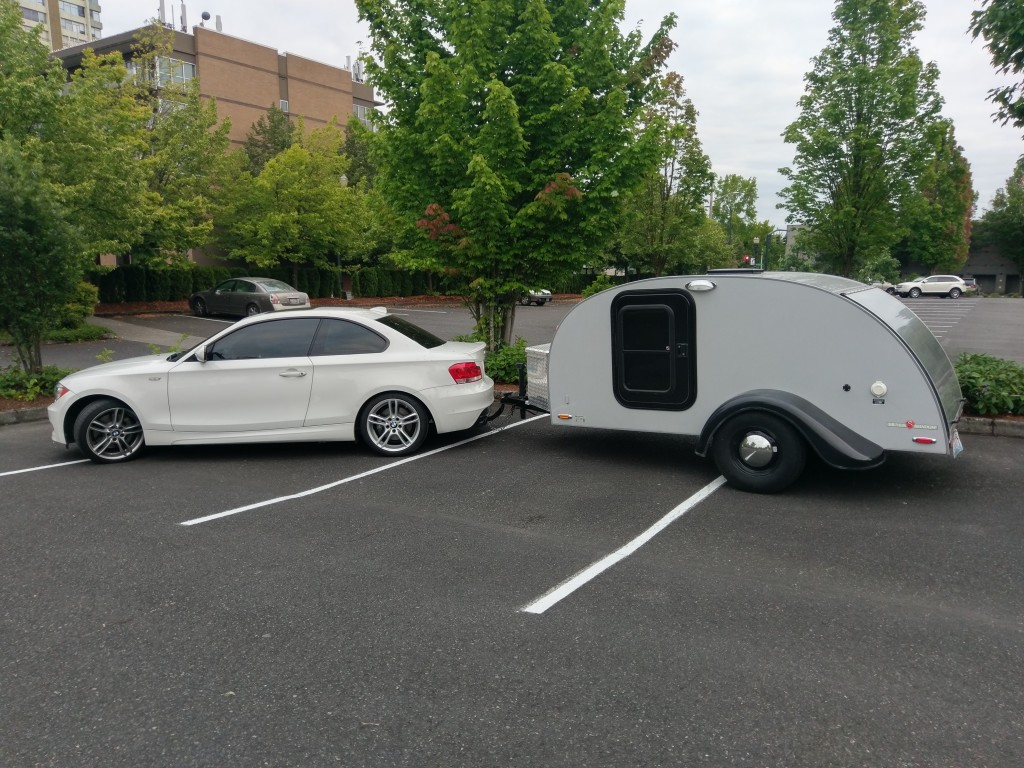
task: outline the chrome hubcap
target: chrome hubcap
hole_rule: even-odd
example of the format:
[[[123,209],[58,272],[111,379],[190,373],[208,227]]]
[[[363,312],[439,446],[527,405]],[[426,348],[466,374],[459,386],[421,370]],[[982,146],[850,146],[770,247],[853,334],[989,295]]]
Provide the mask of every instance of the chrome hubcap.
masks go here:
[[[771,463],[777,450],[776,444],[767,436],[760,432],[754,432],[746,435],[739,445],[739,457],[746,466],[755,469],[762,469]]]

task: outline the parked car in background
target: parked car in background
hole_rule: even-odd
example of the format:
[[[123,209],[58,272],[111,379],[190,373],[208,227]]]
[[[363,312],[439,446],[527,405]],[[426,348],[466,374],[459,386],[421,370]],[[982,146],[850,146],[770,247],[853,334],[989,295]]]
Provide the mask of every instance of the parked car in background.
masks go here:
[[[540,307],[551,301],[552,295],[550,290],[544,289],[531,289],[521,298],[519,303],[524,306],[528,306],[533,303]]]
[[[896,291],[895,286],[889,282],[883,281],[875,281],[871,283],[871,286],[879,288],[886,291],[887,293],[895,295]]]
[[[970,293],[977,292],[979,289],[975,278],[966,277],[963,278],[965,285],[965,292]]]
[[[47,409],[55,443],[76,445],[83,454],[96,463],[124,462],[137,456],[144,446],[360,440],[375,453],[390,456],[408,455],[420,448],[431,430],[444,434],[474,427],[493,402],[493,381],[485,375],[483,342],[447,342],[383,308],[369,309],[321,308],[302,313],[275,313],[242,319],[188,351],[140,357],[96,366],[66,376],[55,387],[55,402]]]
[[[195,316],[203,316],[214,314],[249,316],[271,311],[306,309],[311,307],[308,295],[279,280],[259,277],[246,277],[226,280],[214,288],[194,293],[188,301]]]
[[[959,298],[966,290],[966,284],[962,278],[950,275],[933,275],[899,283],[895,288],[896,293],[902,297],[917,298],[923,295],[930,295],[954,298]]]

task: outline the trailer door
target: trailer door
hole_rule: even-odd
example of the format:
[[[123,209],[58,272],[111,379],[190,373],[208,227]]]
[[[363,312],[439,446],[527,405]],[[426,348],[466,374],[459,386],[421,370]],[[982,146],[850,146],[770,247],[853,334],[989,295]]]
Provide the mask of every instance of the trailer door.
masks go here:
[[[678,290],[625,291],[614,298],[611,309],[614,395],[619,403],[628,408],[686,410],[696,399],[695,365],[696,361],[694,304],[688,292]]]

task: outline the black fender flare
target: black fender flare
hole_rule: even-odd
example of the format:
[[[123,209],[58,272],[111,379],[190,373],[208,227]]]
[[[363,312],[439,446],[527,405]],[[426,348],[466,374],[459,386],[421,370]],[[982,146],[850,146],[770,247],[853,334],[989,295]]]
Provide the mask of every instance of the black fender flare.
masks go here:
[[[828,465],[842,469],[867,469],[880,465],[886,458],[882,448],[847,427],[807,400],[791,393],[777,390],[762,389],[747,392],[730,399],[717,408],[708,419],[699,437],[695,451],[699,456],[705,456],[718,429],[727,419],[741,412],[761,411],[773,414],[784,419],[797,429],[818,456]]]

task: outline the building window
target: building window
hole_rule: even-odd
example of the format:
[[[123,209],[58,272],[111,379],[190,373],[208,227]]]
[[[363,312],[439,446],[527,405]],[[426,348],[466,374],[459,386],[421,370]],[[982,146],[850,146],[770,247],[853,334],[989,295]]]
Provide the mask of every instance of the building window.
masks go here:
[[[280,110],[285,113],[289,113],[289,101],[281,98],[280,103]]]
[[[46,14],[42,12],[24,8],[21,9],[23,19],[27,21],[45,23],[46,21]]]
[[[86,15],[86,11],[85,7],[73,3],[67,2],[64,0],[60,0],[59,5],[61,12],[69,15],[82,17],[83,19]]]
[[[94,26],[91,29],[93,40],[102,38],[102,30]]]
[[[84,37],[86,32],[86,28],[84,24],[66,19],[61,18],[61,25],[62,29],[77,35]]]
[[[128,63],[128,71],[136,77],[148,81],[155,81],[156,88],[173,85],[181,85],[196,77],[196,64],[166,57],[157,57],[155,76],[152,68],[148,67],[144,71],[140,63],[133,60]]]
[[[353,104],[353,111],[355,115],[362,123],[368,127],[371,127],[370,116],[374,109],[363,105]]]

